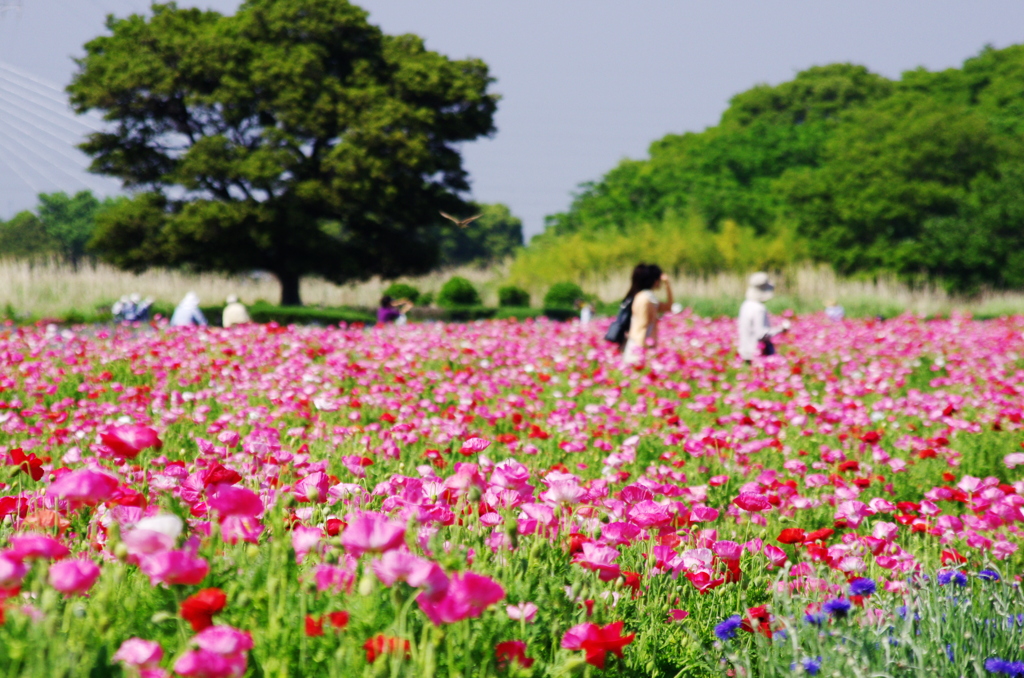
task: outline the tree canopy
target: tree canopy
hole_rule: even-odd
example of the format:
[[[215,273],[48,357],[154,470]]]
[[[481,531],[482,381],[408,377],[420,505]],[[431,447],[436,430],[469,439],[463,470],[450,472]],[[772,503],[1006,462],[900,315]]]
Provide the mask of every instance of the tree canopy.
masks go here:
[[[479,59],[454,60],[426,49],[421,39],[412,35],[388,36],[367,22],[367,13],[343,0],[246,0],[233,16],[163,4],[153,4],[152,15],[108,19],[108,34],[89,41],[69,90],[76,111],[101,110],[112,128],[92,135],[82,147],[93,158],[92,171],[119,177],[135,196],[102,213],[92,245],[108,260],[130,271],[165,265],[228,272],[262,269],[272,272],[282,284],[282,304],[298,304],[300,276],[312,273],[338,283],[378,275],[388,277],[430,270],[440,253],[434,230],[441,221],[438,209],[458,213],[467,209],[460,194],[469,188],[457,145],[493,132],[497,96],[487,91],[493,79]]]
[[[701,218],[706,230],[689,229],[685,237],[695,251],[721,240],[723,227],[749,229],[748,239],[788,241],[793,232],[802,242],[786,251],[807,254],[848,274],[889,271],[911,278],[931,277],[957,292],[972,292],[984,287],[1015,287],[1024,283],[1024,257],[1013,254],[1024,249],[1024,205],[1020,196],[1024,155],[1024,45],[998,50],[987,48],[957,69],[933,72],[917,68],[892,81],[856,65],[838,64],[811,68],[777,86],[759,85],[733,97],[719,124],[700,133],[670,134],[652,143],[648,159],[623,161],[599,181],[585,184],[567,212],[548,217],[548,229],[527,248],[580,250],[583,241],[608,243],[609,234],[622,234],[625,243],[682,223],[675,215],[690,214]],[[727,267],[728,256],[694,268]]]

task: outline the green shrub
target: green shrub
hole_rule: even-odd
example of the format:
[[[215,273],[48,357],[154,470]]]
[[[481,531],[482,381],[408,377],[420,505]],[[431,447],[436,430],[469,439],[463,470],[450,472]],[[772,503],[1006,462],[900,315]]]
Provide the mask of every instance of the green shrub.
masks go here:
[[[530,307],[530,296],[528,292],[516,286],[508,285],[499,288],[498,293],[499,307]]]
[[[462,306],[475,306],[481,304],[481,300],[478,292],[469,280],[456,275],[446,282],[439,292],[437,299],[437,304],[442,307],[448,308]]]
[[[551,286],[544,298],[543,304],[545,309],[552,308],[558,308],[562,309],[573,308],[577,300],[584,298],[584,293],[582,289],[578,284],[570,282],[558,282]]]
[[[416,302],[419,306],[428,307],[434,303],[435,297],[434,292],[425,292],[420,294],[417,302]]]
[[[394,300],[402,299],[406,299],[415,304],[420,303],[421,294],[418,289],[411,285],[404,283],[392,283],[388,288],[384,290],[383,294],[390,297]]]

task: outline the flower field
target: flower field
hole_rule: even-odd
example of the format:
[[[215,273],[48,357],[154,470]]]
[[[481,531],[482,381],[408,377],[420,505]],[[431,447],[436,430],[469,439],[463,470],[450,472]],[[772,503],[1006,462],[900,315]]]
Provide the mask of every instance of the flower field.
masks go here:
[[[795,317],[781,355],[747,367],[735,357],[733,320],[704,320],[684,313],[662,320],[660,345],[642,369],[623,371],[599,324],[497,321],[472,324],[333,329],[251,325],[225,330],[3,328],[0,332],[0,517],[0,676],[718,676],[1024,676],[1024,598],[1020,591],[1024,513],[1024,318],[829,322],[821,316]]]

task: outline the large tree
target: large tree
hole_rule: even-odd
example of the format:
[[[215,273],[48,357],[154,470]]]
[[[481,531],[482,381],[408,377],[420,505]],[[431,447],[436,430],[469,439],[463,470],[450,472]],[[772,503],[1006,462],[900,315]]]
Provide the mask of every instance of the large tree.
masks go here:
[[[387,277],[428,270],[437,260],[437,244],[431,236],[442,210],[459,213],[467,209],[458,194],[469,189],[457,144],[492,133],[497,97],[486,90],[492,81],[482,60],[453,60],[427,49],[416,35],[388,36],[367,22],[367,13],[343,0],[247,0],[233,16],[154,3],[151,15],[108,20],[109,34],[90,41],[69,90],[76,111],[101,110],[113,129],[92,135],[82,148],[93,157],[92,170],[119,177],[135,196],[102,213],[93,245],[107,260],[132,271],[160,265],[229,272],[264,268],[280,280],[283,304],[299,304],[299,277],[311,273],[339,283],[375,275]]]
[[[95,231],[97,215],[101,207],[101,202],[89,190],[83,190],[70,197],[64,192],[39,195],[38,216],[47,237],[53,241],[64,260],[77,270],[79,264],[87,252],[87,247]]]

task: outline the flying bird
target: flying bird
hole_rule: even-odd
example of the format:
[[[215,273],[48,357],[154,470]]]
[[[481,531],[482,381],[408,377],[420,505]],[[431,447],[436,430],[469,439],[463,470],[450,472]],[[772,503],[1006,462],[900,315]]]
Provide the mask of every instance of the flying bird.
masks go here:
[[[458,227],[462,228],[466,228],[470,223],[483,216],[482,214],[478,214],[472,217],[466,219],[460,220],[442,211],[439,213],[445,218],[455,223]]]

